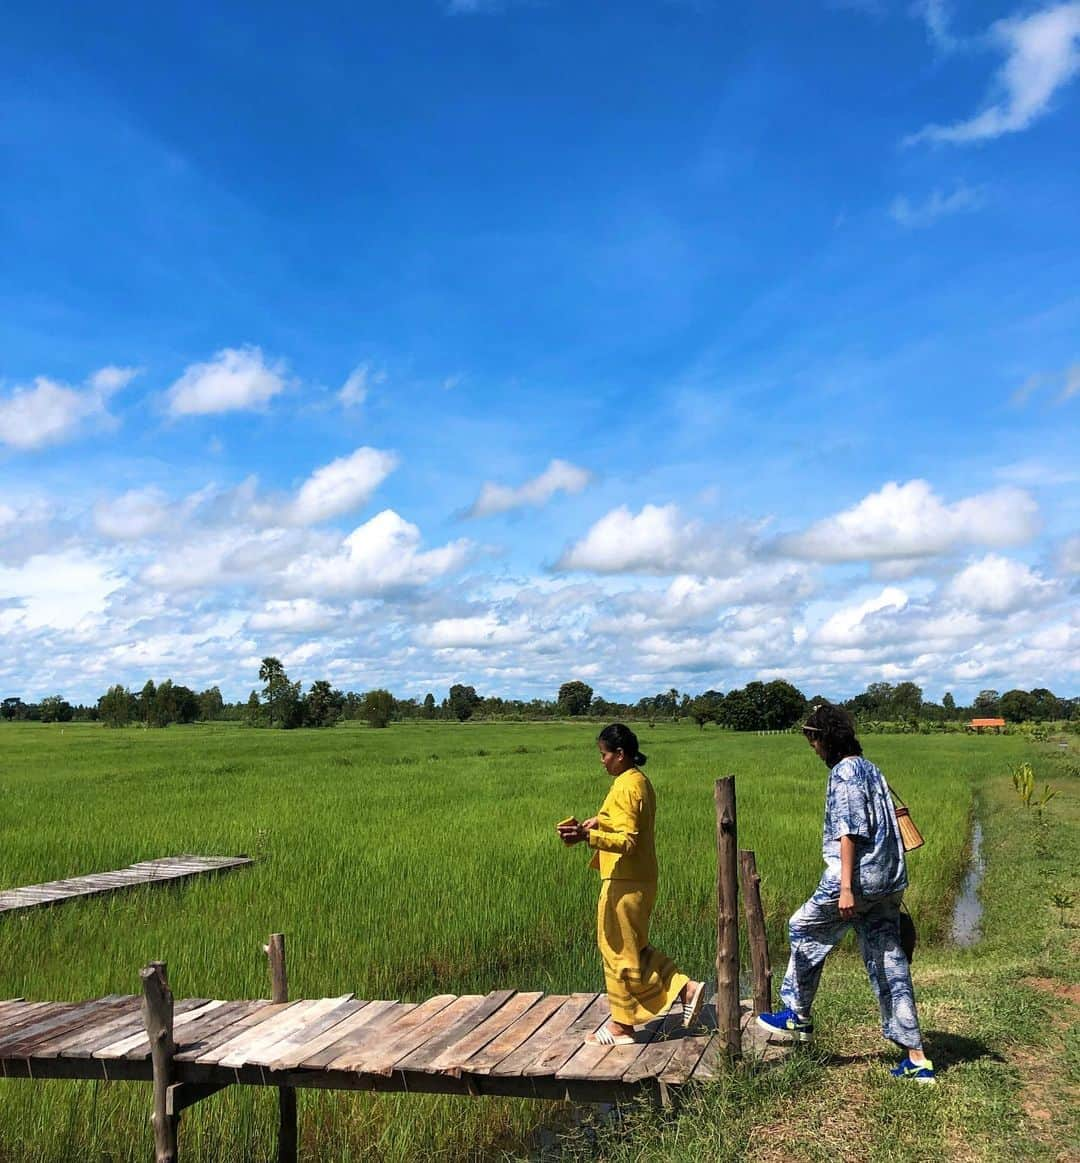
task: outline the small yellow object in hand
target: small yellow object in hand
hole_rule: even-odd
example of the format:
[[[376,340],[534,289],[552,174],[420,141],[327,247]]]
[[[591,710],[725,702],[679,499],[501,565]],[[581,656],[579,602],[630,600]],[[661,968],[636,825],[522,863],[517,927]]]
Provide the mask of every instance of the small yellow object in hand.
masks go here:
[[[556,827],[560,828],[565,826],[576,825],[578,822],[576,817],[572,816],[559,821]]]

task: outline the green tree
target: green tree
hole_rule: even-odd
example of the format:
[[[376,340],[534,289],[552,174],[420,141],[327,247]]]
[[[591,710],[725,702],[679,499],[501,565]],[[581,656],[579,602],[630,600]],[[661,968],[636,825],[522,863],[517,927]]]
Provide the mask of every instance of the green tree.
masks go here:
[[[707,722],[721,722],[720,718],[724,696],[719,692],[708,690],[692,700],[688,709],[689,715],[702,730]]]
[[[137,713],[144,725],[150,726],[154,715],[154,708],[156,696],[156,687],[152,679],[148,679],[138,697]]]
[[[298,695],[289,680],[282,664],[275,656],[263,657],[259,671],[259,679],[265,684],[263,690],[263,699],[267,710],[269,726],[284,726],[293,713],[291,704]]]
[[[560,715],[567,716],[578,716],[587,714],[593,697],[593,688],[580,680],[574,680],[562,684],[559,689],[557,700]]]
[[[923,700],[923,691],[917,684],[910,682],[903,682],[894,687],[890,708],[889,718],[898,720],[913,721],[918,720]]]
[[[204,721],[213,721],[223,717],[224,703],[219,687],[215,685],[203,691],[198,695],[199,709],[199,718]]]
[[[433,694],[430,692],[426,694],[422,704],[421,717],[426,720],[433,720],[436,716],[436,704]]]
[[[460,684],[455,684],[449,688],[448,709],[451,716],[463,722],[471,718],[481,700],[477,694],[474,687]]]
[[[306,700],[306,725],[313,727],[332,727],[341,715],[344,703],[344,697],[341,691],[333,689],[327,680],[317,680],[312,685]]]
[[[942,706],[944,710],[950,717],[954,715],[956,711],[956,705],[954,697],[951,692],[946,692],[943,697],[942,702]]]
[[[787,730],[803,717],[806,707],[806,699],[800,690],[787,681],[778,679],[765,684],[762,697],[762,729],[775,730]]]
[[[362,705],[362,714],[372,728],[384,728],[388,726],[394,707],[394,697],[389,691],[382,689],[373,689],[364,695]]]
[[[68,701],[58,694],[42,698],[40,706],[40,722],[70,722],[74,715],[74,709]]]
[[[988,689],[979,692],[974,701],[972,709],[976,717],[997,717],[999,709],[998,705],[1000,696],[998,690]]]
[[[1001,716],[1010,722],[1025,722],[1034,718],[1037,702],[1031,693],[1017,689],[1013,689],[1002,694],[998,702],[998,708]]]
[[[98,705],[100,718],[107,727],[114,728],[119,728],[127,726],[131,720],[135,701],[129,690],[120,684],[116,684],[108,689],[106,693],[99,698]]]
[[[1032,717],[1039,721],[1050,721],[1065,718],[1064,700],[1059,699],[1048,688],[1035,688],[1030,692],[1033,702]]]
[[[257,690],[252,690],[247,701],[245,709],[245,720],[249,726],[261,726],[263,721],[263,709]]]

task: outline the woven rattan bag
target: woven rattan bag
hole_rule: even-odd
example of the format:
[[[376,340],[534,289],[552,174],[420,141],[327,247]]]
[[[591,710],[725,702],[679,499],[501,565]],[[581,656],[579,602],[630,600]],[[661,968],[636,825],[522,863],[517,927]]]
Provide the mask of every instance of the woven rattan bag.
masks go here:
[[[924,838],[911,816],[909,808],[890,786],[889,791],[893,801],[902,844],[905,852],[914,850],[922,846],[925,842]]]

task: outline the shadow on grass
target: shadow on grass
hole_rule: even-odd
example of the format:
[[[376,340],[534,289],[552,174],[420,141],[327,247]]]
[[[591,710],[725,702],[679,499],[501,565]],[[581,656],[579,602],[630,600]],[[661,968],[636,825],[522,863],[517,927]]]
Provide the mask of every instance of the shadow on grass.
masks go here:
[[[1004,1063],[1004,1058],[981,1040],[941,1031],[926,1031],[924,1045],[928,1056],[933,1062],[936,1073],[942,1073],[955,1066],[984,1059]],[[824,1065],[843,1066],[887,1060],[891,1062],[902,1048],[895,1050],[875,1050],[854,1054],[829,1054],[822,1059]]]

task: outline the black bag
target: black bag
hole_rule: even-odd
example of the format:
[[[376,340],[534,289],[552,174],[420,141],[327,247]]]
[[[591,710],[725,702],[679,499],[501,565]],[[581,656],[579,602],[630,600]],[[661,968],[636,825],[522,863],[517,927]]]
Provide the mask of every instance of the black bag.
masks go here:
[[[905,907],[901,906],[899,917],[900,943],[909,964],[913,961],[917,940],[917,933],[915,924],[912,917]]]

